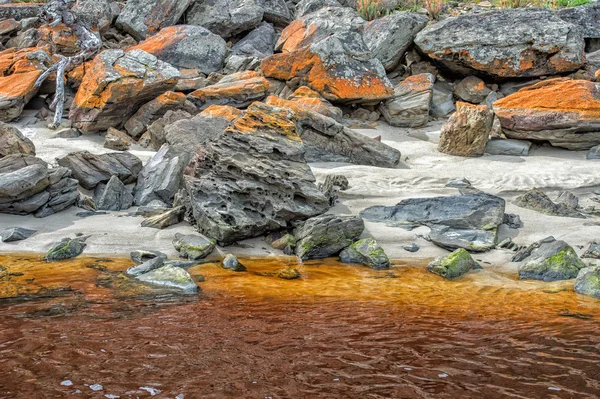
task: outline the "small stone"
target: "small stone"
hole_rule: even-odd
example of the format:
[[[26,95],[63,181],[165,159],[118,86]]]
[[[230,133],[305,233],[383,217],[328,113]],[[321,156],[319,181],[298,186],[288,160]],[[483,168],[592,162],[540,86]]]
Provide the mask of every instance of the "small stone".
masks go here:
[[[105,148],[117,151],[127,151],[130,147],[130,143],[126,141],[122,138],[110,132],[105,135],[104,148]]]
[[[0,231],[0,238],[2,242],[11,242],[23,240],[28,238],[38,230],[31,230],[23,228],[17,227],[13,227]]]
[[[170,265],[167,265],[148,272],[136,277],[138,280],[160,286],[175,288],[182,290],[185,293],[193,294],[199,291],[199,287],[195,283],[189,273],[181,268]]]
[[[366,238],[357,241],[343,250],[340,254],[340,260],[345,263],[355,263],[370,267],[376,270],[380,270],[389,269],[390,265],[390,261],[383,249],[374,238]]]
[[[167,259],[167,255],[161,252],[157,251],[135,250],[130,253],[130,257],[133,262],[139,265],[148,261],[149,260],[159,257],[163,258],[165,260]]]
[[[531,147],[532,142],[525,140],[503,139],[493,139],[488,141],[485,150],[486,153],[492,155],[524,156],[527,156]]]
[[[493,121],[493,113],[485,106],[478,106],[461,102],[456,103],[457,110],[450,118],[446,124],[442,127],[438,151],[450,155],[471,157],[482,156],[485,150],[491,130]]]
[[[215,249],[215,240],[210,239],[202,235],[184,235],[177,232],[173,241],[173,244],[176,250],[179,251],[180,257],[189,259],[190,260],[195,260],[202,259],[209,255]]]
[[[457,278],[472,270],[480,267],[479,265],[465,249],[459,249],[446,256],[440,257],[431,262],[427,267],[427,270],[449,280]]]
[[[236,256],[231,254],[227,254],[224,258],[221,263],[221,267],[225,269],[237,272],[243,272],[247,270],[245,266],[244,266],[240,263],[239,262]]]
[[[272,248],[280,250],[284,250],[287,246],[288,247],[294,248],[296,245],[296,240],[294,236],[290,234],[285,234],[285,235],[271,243]]]
[[[412,244],[404,246],[403,247],[404,250],[413,253],[417,252],[421,249],[420,248],[416,243],[412,243]]]
[[[64,129],[54,134],[53,138],[62,138],[66,139],[73,138],[77,138],[81,136],[82,135],[80,131],[78,129],[74,128],[67,128],[69,129]]]
[[[85,240],[86,242],[87,237],[80,237],[72,239],[68,238],[64,238],[58,243],[52,246],[47,252],[44,259],[49,262],[54,261],[58,261],[73,258],[81,254],[86,246]]]
[[[491,93],[491,90],[485,86],[485,83],[481,79],[474,76],[470,76],[465,78],[459,82],[455,89],[455,95],[462,100],[470,103],[479,104],[485,101],[487,96]]]
[[[582,256],[582,258],[585,258],[600,259],[600,243],[593,241],[589,246]]]
[[[282,269],[277,272],[277,277],[282,279],[289,280],[297,279],[301,277],[300,273],[297,269],[293,268],[284,268],[286,269]]]

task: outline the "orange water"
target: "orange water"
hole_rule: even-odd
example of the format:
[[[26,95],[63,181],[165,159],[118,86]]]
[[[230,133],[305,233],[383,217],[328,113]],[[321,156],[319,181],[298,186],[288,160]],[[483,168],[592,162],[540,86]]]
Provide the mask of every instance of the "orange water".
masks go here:
[[[421,264],[398,264],[389,271],[375,271],[362,267],[346,266],[330,260],[297,265],[289,259],[243,260],[249,271],[240,274],[224,270],[214,263],[188,269],[195,278],[204,277],[201,295],[183,298],[117,298],[111,289],[98,286],[96,278],[104,272],[123,270],[132,263],[126,259],[80,258],[50,265],[31,255],[0,256],[0,263],[10,275],[10,284],[33,292],[42,287],[70,286],[71,290],[59,297],[31,301],[0,300],[0,398],[129,397],[150,397],[149,388],[162,398],[283,398],[600,398],[600,301],[573,294],[572,282],[549,284],[516,281],[513,275],[478,271],[451,283],[424,271]],[[279,279],[271,273],[289,264],[301,270],[302,279],[289,281]],[[0,296],[9,291],[0,279]],[[102,384],[102,390],[92,391],[92,384]],[[65,380],[72,380],[73,386],[59,385]]]

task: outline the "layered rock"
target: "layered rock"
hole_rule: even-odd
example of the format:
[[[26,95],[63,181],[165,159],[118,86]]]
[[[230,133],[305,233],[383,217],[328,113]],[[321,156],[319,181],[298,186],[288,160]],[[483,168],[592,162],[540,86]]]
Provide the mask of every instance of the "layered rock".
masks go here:
[[[361,216],[366,220],[378,222],[384,222],[394,226],[414,227],[423,225],[432,228],[429,237],[435,244],[448,249],[462,248],[477,252],[491,250],[497,243],[497,230],[504,220],[505,201],[501,198],[482,193],[458,196],[407,199],[402,201],[395,206],[373,206],[362,211]]]
[[[502,130],[507,137],[517,139],[540,140],[549,141],[552,145],[573,150],[584,150],[600,144],[600,88],[597,83],[584,80],[571,80],[563,78],[550,79],[522,89],[517,92],[499,100],[493,104],[494,111],[502,126]]]
[[[71,10],[77,18],[77,19],[88,27],[99,32],[104,32],[108,30],[115,19],[120,13],[120,7],[112,0],[77,0]]]
[[[468,103],[456,102],[457,111],[450,118],[446,124],[442,127],[438,151],[451,155],[470,157],[481,156],[484,154],[491,130],[494,114],[484,105],[472,105]]]
[[[243,70],[254,69],[253,66],[259,66],[261,60],[273,54],[275,44],[276,34],[275,30],[271,24],[267,23],[262,23],[233,46],[225,68],[225,72],[230,73],[238,72]]]
[[[125,186],[117,176],[112,176],[106,184],[101,183],[96,186],[93,199],[98,210],[106,210],[117,211],[127,209],[133,205],[133,196],[130,189]]]
[[[583,31],[584,38],[596,39],[600,38],[600,5],[596,3],[589,4],[576,7],[569,7],[561,9],[557,12],[558,16],[565,21],[581,27]]]
[[[6,4],[0,4],[0,20],[8,19],[23,20],[21,19],[32,18],[37,17],[40,11],[43,4],[39,3],[8,3]]]
[[[415,43],[421,51],[438,63],[451,70],[465,75],[476,73],[498,77],[529,77],[556,74],[576,70],[584,64],[584,44],[582,31],[579,27],[564,21],[551,10],[521,8],[498,10],[477,14],[471,14],[448,18],[424,29],[416,36]]]
[[[75,152],[57,160],[58,164],[71,170],[73,176],[83,188],[90,190],[94,189],[98,184],[108,182],[112,176],[116,176],[125,184],[133,183],[137,180],[138,174],[142,168],[142,164],[141,160],[132,154],[127,152],[121,153],[109,153],[100,155],[96,155],[85,151]]]
[[[264,12],[263,18],[264,20],[283,27],[287,26],[292,20],[291,14],[289,8],[284,0],[264,0],[264,4],[263,8]]]
[[[312,218],[298,225],[294,231],[294,235],[297,241],[296,250],[296,254],[301,260],[320,259],[325,258],[339,254],[343,249],[353,244],[360,236],[364,229],[364,223],[360,217],[352,216],[339,216],[327,214]]]
[[[173,89],[179,77],[179,72],[171,66],[159,60],[154,56],[140,50],[133,50],[126,53],[120,50],[105,50],[94,59],[83,79],[72,104],[69,117],[75,127],[85,132],[103,130],[120,125],[132,115],[143,104],[155,98],[161,93]]]
[[[555,203],[544,193],[540,190],[535,188],[521,195],[516,198],[515,202],[517,206],[553,216],[567,217],[582,218],[586,217],[574,208],[564,203]]]
[[[547,237],[518,252],[512,259],[513,262],[523,262],[519,267],[519,279],[526,279],[540,280],[548,282],[551,281],[572,279],[576,277],[581,269],[587,267],[579,258],[573,248],[565,242],[561,240],[555,240],[554,237]]]
[[[186,13],[186,20],[188,24],[202,26],[224,38],[228,38],[234,35],[250,30],[259,25],[263,18],[264,12],[264,3],[257,0],[192,0],[193,3]]]
[[[196,106],[202,110],[213,104],[220,105],[229,105],[238,108],[242,108],[247,106],[253,102],[264,98],[267,94],[269,89],[269,83],[264,77],[260,76],[255,72],[243,72],[227,76],[218,83],[195,91],[188,95],[188,99],[193,102]]]
[[[138,139],[147,129],[152,123],[162,117],[170,110],[174,111],[183,107],[186,97],[183,93],[169,91],[160,95],[154,99],[140,107],[134,115],[126,122],[124,126],[128,134],[135,139]]]
[[[128,33],[136,39],[141,40],[158,32],[165,27],[175,25],[182,16],[193,0],[129,0],[117,19],[116,24],[117,27]]]
[[[484,81],[477,77],[473,76],[469,76],[460,81],[457,85],[455,89],[454,94],[459,98],[464,101],[471,103],[479,104],[485,101],[487,97],[492,91],[485,85]]]
[[[27,138],[16,128],[6,123],[0,122],[0,158],[10,155],[15,154],[35,155],[35,145]]]
[[[386,120],[391,126],[406,127],[419,127],[423,126],[428,122],[435,78],[432,74],[425,73],[411,76],[398,84],[394,91],[393,97],[380,105],[379,109]]]
[[[227,51],[226,43],[221,37],[202,27],[189,25],[179,25],[163,28],[160,32],[137,45],[131,48],[142,50],[155,56],[160,60],[168,63],[178,68],[196,69],[205,74],[221,70]]]

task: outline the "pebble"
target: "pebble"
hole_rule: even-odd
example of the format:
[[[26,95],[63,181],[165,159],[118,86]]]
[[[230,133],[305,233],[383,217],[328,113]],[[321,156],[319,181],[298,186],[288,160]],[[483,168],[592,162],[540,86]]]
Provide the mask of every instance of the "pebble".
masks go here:
[[[103,386],[99,384],[92,384],[94,385],[90,385],[89,388],[94,391],[96,391],[103,390]]]
[[[154,396],[162,392],[162,391],[152,387],[141,387],[138,389],[144,390],[150,393],[151,396]]]
[[[72,386],[73,384],[71,380],[65,380],[60,383],[60,385],[65,386]]]

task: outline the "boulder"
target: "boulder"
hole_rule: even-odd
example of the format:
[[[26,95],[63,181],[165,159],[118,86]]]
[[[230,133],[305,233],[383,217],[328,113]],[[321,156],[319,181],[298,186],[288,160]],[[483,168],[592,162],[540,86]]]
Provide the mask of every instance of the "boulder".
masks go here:
[[[484,81],[479,78],[475,76],[468,76],[460,81],[456,86],[454,93],[458,98],[466,102],[477,104],[484,102],[488,96],[492,91],[485,85]]]
[[[582,256],[582,258],[587,258],[600,259],[600,243],[593,241],[589,246]]]
[[[167,258],[162,256],[157,256],[152,258],[151,258],[140,264],[136,264],[136,266],[133,266],[127,269],[125,273],[131,276],[139,276],[143,274],[159,268],[163,266]]]
[[[170,91],[167,91],[139,108],[135,114],[126,122],[124,126],[128,134],[135,139],[139,139],[141,136],[153,122],[165,115],[166,111],[174,111],[183,107],[186,98],[184,94]]]
[[[98,184],[95,189],[93,199],[98,210],[106,210],[117,211],[127,209],[131,207],[133,203],[133,196],[130,189],[125,186],[118,177],[113,175],[110,179],[107,184]]]
[[[227,51],[227,47],[225,41],[219,36],[200,26],[186,25],[179,25],[163,28],[160,32],[131,48],[128,51],[136,49],[144,51],[157,57],[158,59],[178,68],[196,69],[205,74],[213,72],[217,72],[221,70]]]
[[[480,266],[465,249],[459,249],[446,256],[439,257],[427,265],[428,271],[449,280],[455,279],[474,269],[482,268]]]
[[[419,50],[441,65],[452,71],[465,75],[476,73],[500,78],[552,75],[576,70],[584,64],[584,43],[581,28],[564,21],[551,10],[539,9],[516,8],[497,10],[448,18],[425,28],[416,36],[415,43]]]
[[[301,0],[296,4],[296,8],[295,17],[298,19],[326,7],[343,7],[338,1],[334,0]]]
[[[575,209],[563,203],[554,203],[547,195],[537,188],[535,188],[517,197],[515,201],[515,204],[520,207],[533,210],[542,213],[553,216],[579,218],[585,218],[585,216]]]
[[[575,7],[569,7],[563,8],[557,11],[557,15],[566,22],[579,26],[583,31],[583,37],[587,39],[596,39],[600,38],[600,4],[594,2],[594,3],[584,5]]]
[[[390,261],[383,249],[374,238],[366,238],[357,241],[348,247],[342,250],[340,254],[340,260],[345,263],[352,263],[364,265],[376,270],[382,270],[389,269],[390,265]]]
[[[18,154],[35,155],[35,145],[27,138],[16,128],[4,122],[0,122],[0,158],[13,154]]]
[[[178,289],[187,294],[194,294],[198,292],[199,288],[193,280],[189,273],[182,268],[171,265],[166,265],[135,277],[137,280],[159,286]]]
[[[379,60],[387,71],[393,70],[399,63],[405,52],[412,43],[417,33],[423,29],[430,20],[427,16],[415,13],[407,12],[395,12],[367,23],[364,28],[363,37],[366,44],[371,51],[374,57]]]
[[[155,98],[166,91],[173,89],[179,77],[179,72],[173,67],[152,55],[140,50],[132,50],[126,53],[120,50],[105,50],[93,59],[76,94],[70,109],[69,118],[75,127],[85,132],[106,130],[110,127],[117,127],[137,111],[140,106]]]
[[[263,19],[268,22],[272,23],[279,26],[286,27],[292,20],[291,14],[285,1],[283,0],[264,0],[263,8],[264,12]]]
[[[58,164],[71,170],[73,176],[84,189],[91,190],[95,188],[99,183],[105,183],[109,181],[112,176],[116,176],[125,184],[130,184],[135,182],[142,167],[142,161],[134,155],[128,152],[118,153],[110,153],[99,155],[92,154],[86,151],[72,153],[56,160]]]
[[[150,144],[153,149],[157,151],[166,143],[166,137],[165,128],[179,120],[186,119],[191,119],[192,115],[185,111],[179,110],[174,111],[167,111],[164,116],[158,119],[148,126],[148,132],[149,136]]]
[[[485,149],[485,153],[492,155],[526,156],[527,156],[531,147],[532,142],[525,140],[503,139],[492,139],[487,142]]]
[[[225,269],[237,272],[243,272],[247,270],[245,266],[240,263],[237,258],[237,257],[231,254],[227,254],[224,258],[221,263],[221,267]]]
[[[190,260],[198,260],[207,257],[215,248],[215,240],[210,239],[202,235],[184,235],[176,232],[173,242],[174,247],[179,253],[180,257],[189,259]]]
[[[178,154],[181,154],[188,159],[194,154],[197,148],[220,136],[229,125],[229,121],[221,118],[208,118],[205,114],[201,114],[189,119],[183,119],[175,122],[165,127],[164,132],[166,142],[168,143],[171,151]]]
[[[484,154],[492,126],[493,118],[493,112],[484,105],[472,105],[468,103],[458,102],[456,104],[457,110],[444,125],[441,130],[440,140],[438,146],[438,151],[451,155],[470,157],[482,156]]]
[[[587,267],[578,257],[574,249],[565,242],[561,240],[556,240],[552,237],[548,237],[533,244],[527,248],[520,251],[513,257],[512,262],[522,262],[519,268],[519,278],[524,279],[541,280],[547,282],[561,280],[566,280],[576,278],[580,270]]]
[[[59,242],[53,245],[46,253],[44,260],[48,261],[48,262],[65,260],[68,259],[73,258],[81,254],[85,248],[87,244],[85,242],[88,237],[77,237],[72,239],[68,238],[64,238]]]
[[[171,26],[176,24],[190,5],[193,0],[128,0],[116,21],[116,26],[120,29],[128,33],[137,40],[141,40],[158,32],[165,27]]]
[[[597,83],[584,80],[572,80],[564,78],[546,80],[531,86],[522,89],[493,103],[494,111],[502,126],[502,130],[507,137],[515,139],[540,140],[549,141],[551,145],[574,150],[587,150],[600,143],[600,89]]]
[[[141,265],[149,260],[159,257],[163,258],[163,260],[167,261],[167,255],[159,251],[135,250],[130,253],[130,257],[133,262],[137,265]]]
[[[191,6],[187,11],[186,16],[186,20],[188,24],[201,26],[226,39],[237,34],[253,29],[261,23],[264,13],[264,2],[257,0],[194,0]]]
[[[109,130],[106,134],[104,138],[104,142],[103,147],[109,149],[117,151],[125,151],[129,149],[131,144],[129,140],[125,139],[119,134],[114,133],[119,131],[113,128],[109,128],[114,130],[112,131]]]
[[[168,145],[163,145],[157,153],[151,158],[140,172],[137,181],[136,187],[134,191],[134,203],[137,205],[146,205],[155,200],[159,200],[168,205],[172,204],[176,193],[179,189],[182,182],[183,171],[189,160],[185,155],[178,154],[170,150]]]
[[[600,299],[600,266],[594,266],[590,267],[582,268],[579,272],[576,278],[574,286],[574,291],[579,294],[589,296],[595,298]]]
[[[476,193],[458,196],[407,199],[402,201],[395,206],[374,206],[363,210],[360,214],[365,220],[377,222],[384,222],[393,226],[411,228],[423,225],[431,228],[430,239],[438,246],[449,249],[463,248],[470,251],[479,252],[486,251],[494,248],[497,242],[497,229],[503,223],[505,206],[505,201],[501,198],[483,193]]]
[[[71,9],[77,20],[89,28],[104,33],[109,29],[116,16],[115,13],[115,6],[117,11],[119,9],[118,5],[112,0],[77,0],[75,4]]]
[[[39,48],[28,48],[20,50],[14,48],[10,48],[0,52],[0,121],[9,121],[14,119],[21,115],[24,107],[37,93],[39,88],[34,85],[38,78],[46,68],[53,64],[53,59],[50,55],[47,50]]]
[[[386,120],[391,126],[406,127],[420,127],[425,125],[429,120],[429,116],[435,78],[432,74],[427,73],[411,76],[399,83],[395,89],[393,97],[380,105],[379,109]]]
[[[297,241],[296,254],[301,260],[320,259],[337,255],[345,248],[349,246],[357,240],[364,230],[364,222],[360,217],[352,216],[339,216],[327,214],[309,219],[299,224],[294,230],[294,235]]]
[[[230,75],[218,83],[195,91],[187,96],[189,100],[202,110],[213,104],[220,105],[229,105],[238,108],[242,108],[246,107],[253,102],[265,98],[269,89],[269,83],[264,77],[260,76],[254,72],[244,72]]]
[[[11,242],[24,240],[28,238],[38,230],[32,230],[24,228],[17,227],[13,227],[0,231],[0,240],[3,242]]]
[[[275,30],[271,24],[264,22],[249,33],[232,47],[230,56],[227,61],[226,72],[231,73],[240,72],[240,68],[249,69],[248,66],[256,64],[258,67],[261,60],[273,54],[274,47],[276,38],[276,34]]]

